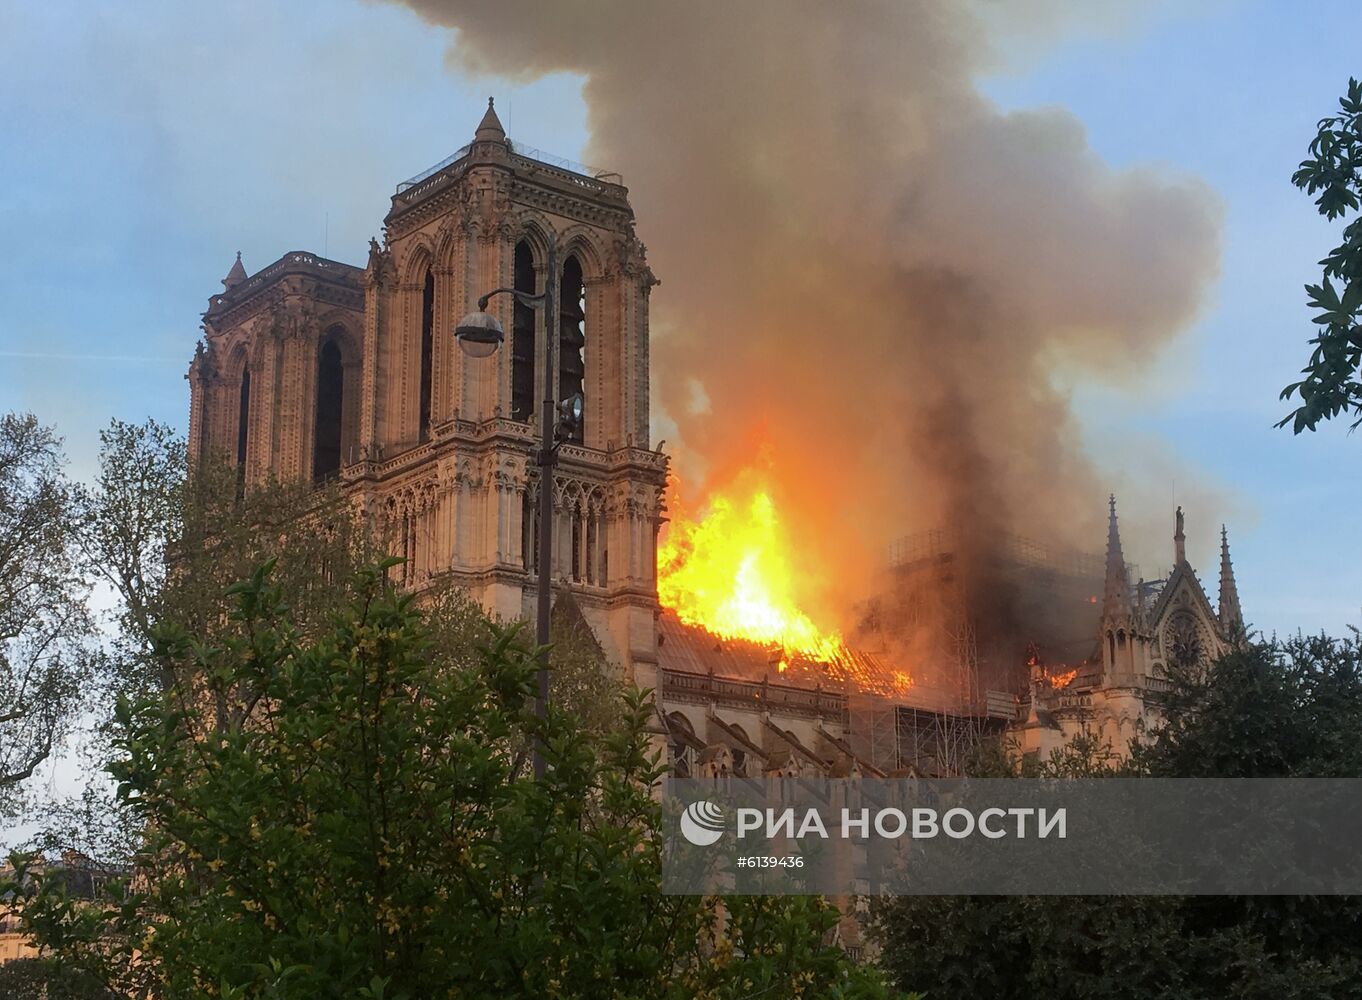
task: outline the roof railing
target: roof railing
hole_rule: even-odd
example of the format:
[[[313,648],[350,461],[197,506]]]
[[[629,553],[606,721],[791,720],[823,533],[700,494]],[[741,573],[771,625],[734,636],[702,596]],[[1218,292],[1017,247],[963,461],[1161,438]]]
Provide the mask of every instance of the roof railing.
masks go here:
[[[507,139],[507,146],[514,155],[551,167],[569,174],[605,185],[622,186],[623,180],[619,173],[594,167],[538,149],[513,142]],[[471,143],[464,146],[438,163],[397,185],[395,195],[402,195],[458,163],[470,154],[472,147]]]
[[[587,165],[537,149],[508,141],[512,152],[523,157],[607,184],[622,185],[622,177],[619,173]]]
[[[236,303],[242,301],[267,284],[280,274],[301,269],[334,276],[341,279],[352,276],[365,269],[339,261],[332,260],[307,251],[290,251],[257,273],[210,298],[210,312],[226,301]]]
[[[467,156],[471,149],[471,143],[464,146],[440,162],[397,185],[396,194],[401,194],[447,168],[459,160]]]

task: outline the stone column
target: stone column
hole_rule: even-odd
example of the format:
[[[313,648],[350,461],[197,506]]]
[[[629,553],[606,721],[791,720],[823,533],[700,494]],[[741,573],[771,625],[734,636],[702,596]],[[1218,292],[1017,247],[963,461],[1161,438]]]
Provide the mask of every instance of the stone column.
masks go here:
[[[588,447],[604,450],[623,442],[624,436],[621,430],[621,417],[627,370],[623,364],[618,305],[618,292],[614,281],[601,274],[584,279],[586,311],[584,324],[586,376],[585,385],[586,406],[584,444]]]
[[[384,363],[383,350],[388,336],[387,323],[390,294],[389,281],[390,254],[379,249],[377,241],[371,241],[369,266],[365,275],[365,308],[362,344],[362,382],[359,403],[358,442],[361,454],[371,459],[376,455],[378,443],[382,440],[383,423],[380,412],[380,396]]]
[[[276,441],[279,401],[278,387],[279,345],[277,339],[266,329],[257,329],[256,334],[259,342],[257,370],[252,373],[252,397],[260,396],[259,404],[256,408],[254,428],[257,432],[258,446],[255,469],[260,474],[277,472],[277,445]]]
[[[462,353],[454,341],[452,331],[458,318],[454,314],[457,295],[454,286],[455,272],[453,267],[443,263],[434,268],[435,284],[432,330],[432,357],[431,418],[432,428],[450,419],[453,415],[454,355]]]

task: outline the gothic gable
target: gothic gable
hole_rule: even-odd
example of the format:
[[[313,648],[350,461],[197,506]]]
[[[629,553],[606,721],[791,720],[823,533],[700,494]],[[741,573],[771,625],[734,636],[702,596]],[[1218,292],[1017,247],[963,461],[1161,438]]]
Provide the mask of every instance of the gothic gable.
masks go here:
[[[1204,662],[1218,654],[1223,645],[1216,615],[1200,583],[1190,567],[1184,562],[1175,568],[1155,604],[1150,616],[1150,630],[1154,640],[1155,657],[1170,662]]]

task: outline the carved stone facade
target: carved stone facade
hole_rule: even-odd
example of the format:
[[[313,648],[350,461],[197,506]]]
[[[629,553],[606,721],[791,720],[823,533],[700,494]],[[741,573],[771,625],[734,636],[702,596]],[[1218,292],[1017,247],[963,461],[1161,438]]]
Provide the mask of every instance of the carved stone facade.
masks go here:
[[[784,670],[769,649],[721,641],[659,609],[655,573],[667,461],[649,442],[649,296],[655,284],[619,177],[568,167],[510,143],[490,106],[471,142],[440,165],[399,186],[386,216],[384,242],[372,241],[364,268],[294,250],[250,277],[238,258],[203,317],[204,334],[189,368],[191,460],[218,455],[237,465],[242,488],[268,480],[336,481],[404,559],[401,582],[417,591],[439,580],[463,586],[491,613],[507,620],[531,616],[539,558],[550,558],[554,580],[625,677],[657,692],[656,734],[679,769],[693,775],[937,773],[947,768],[956,737],[1013,727],[1027,750],[1048,750],[1091,722],[1118,745],[1151,720],[1164,666],[1173,657],[1208,658],[1243,633],[1226,546],[1219,611],[1214,611],[1182,554],[1180,513],[1175,570],[1159,589],[1129,583],[1112,512],[1099,654],[1061,689],[1041,675],[1020,710],[1011,691],[971,691],[967,705],[916,686],[893,698],[895,666],[868,652],[850,653],[840,673],[827,663]],[[538,470],[533,458],[546,381],[555,401],[580,390],[585,413],[580,439],[562,445],[553,485],[556,545],[547,557],[537,552]],[[465,357],[452,335],[456,323],[486,291],[507,287],[538,294],[551,279],[561,291],[559,316],[547,317],[502,295],[490,304],[508,334],[491,358]],[[541,369],[546,337],[558,337],[559,371]],[[550,237],[558,243],[559,274],[545,274]]]
[[[1185,554],[1184,514],[1179,506],[1175,516],[1174,565],[1166,580],[1131,582],[1123,555],[1113,496],[1110,506],[1104,594],[1095,655],[1072,669],[1048,670],[1033,662],[1029,701],[1023,707],[1023,718],[1014,729],[1023,751],[1044,755],[1086,730],[1109,744],[1118,757],[1127,754],[1130,741],[1160,721],[1159,694],[1168,689],[1169,668],[1200,669],[1245,639],[1245,627],[1229,552],[1227,533],[1222,526],[1218,607],[1213,607]]]
[[[386,217],[384,242],[372,241],[365,268],[295,250],[249,278],[238,259],[204,316],[205,335],[191,364],[190,458],[217,454],[238,465],[243,486],[269,479],[322,481],[333,478],[383,528],[394,553],[406,557],[403,582],[417,589],[439,577],[465,586],[489,612],[509,620],[531,612],[537,568],[538,471],[533,458],[546,379],[556,400],[565,386],[584,395],[581,439],[563,445],[554,478],[555,550],[551,555],[553,577],[570,588],[609,656],[640,684],[656,686],[656,537],[663,510],[666,459],[649,445],[649,294],[655,284],[624,188],[615,175],[588,175],[519,150],[506,137],[490,106],[471,143],[442,164],[399,187]],[[452,330],[481,294],[502,286],[540,293],[549,279],[560,287],[561,315],[548,318],[501,295],[490,306],[508,331],[506,343],[491,359],[467,358],[457,345]],[[559,336],[559,372],[543,372],[544,339]],[[560,274],[544,273],[550,235],[557,239]]]

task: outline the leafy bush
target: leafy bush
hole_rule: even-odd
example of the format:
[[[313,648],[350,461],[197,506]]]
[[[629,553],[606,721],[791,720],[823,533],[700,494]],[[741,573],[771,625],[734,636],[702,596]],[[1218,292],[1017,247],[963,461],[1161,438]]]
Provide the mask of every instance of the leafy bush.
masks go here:
[[[412,599],[389,586],[386,564],[361,572],[328,627],[304,639],[292,623],[285,593],[264,568],[236,588],[228,624],[206,642],[175,625],[161,628],[153,651],[168,677],[198,679],[122,701],[117,711],[115,774],[120,800],[146,832],[133,880],[114,885],[106,902],[73,901],[18,862],[18,906],[35,939],[67,967],[84,970],[126,995],[141,997],[364,998],[505,997],[880,997],[890,995],[875,971],[854,965],[827,939],[838,913],[823,900],[798,898],[703,899],[660,895],[660,807],[649,790],[661,773],[646,727],[651,707],[644,692],[625,692],[617,705],[622,725],[595,733],[555,706],[542,721],[532,711],[537,660],[516,629],[483,624],[479,643],[453,658],[432,656],[432,633]],[[530,780],[527,756],[537,743],[548,764],[543,781]]]

